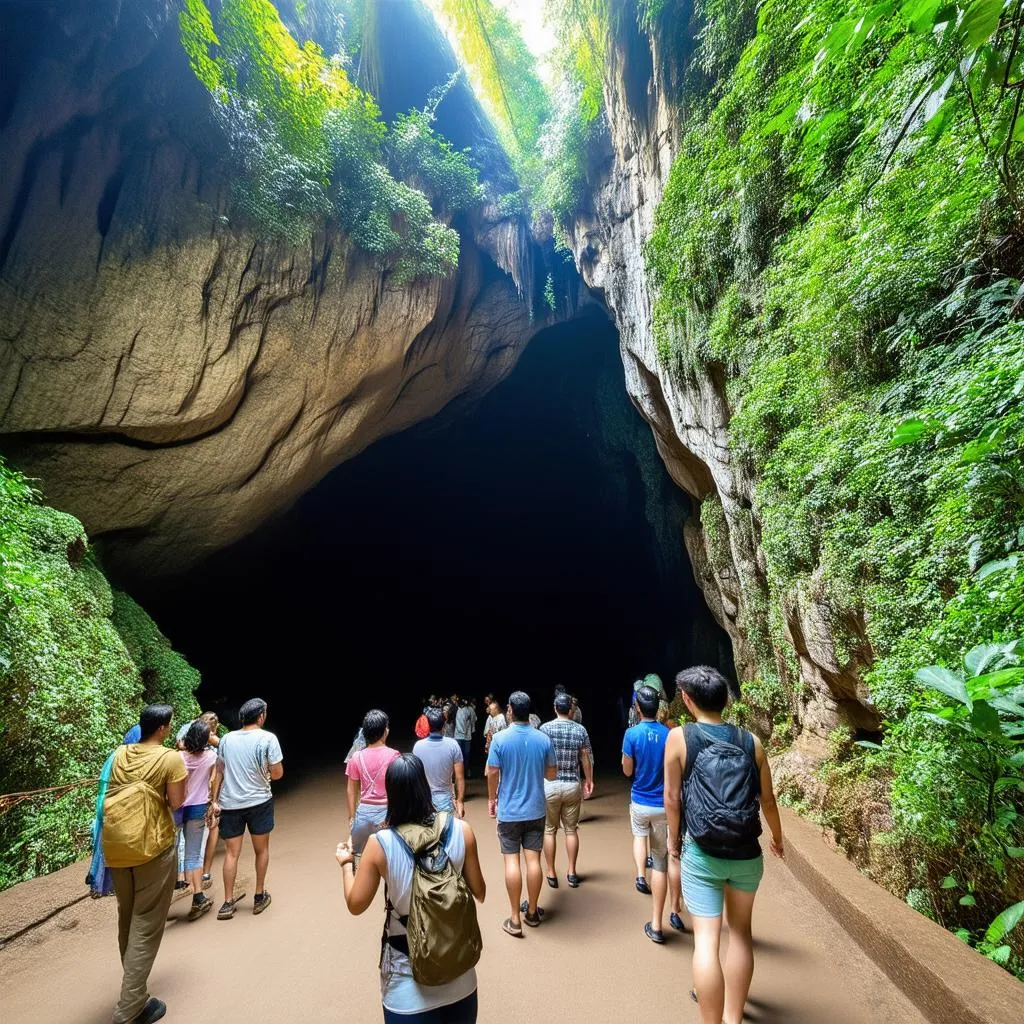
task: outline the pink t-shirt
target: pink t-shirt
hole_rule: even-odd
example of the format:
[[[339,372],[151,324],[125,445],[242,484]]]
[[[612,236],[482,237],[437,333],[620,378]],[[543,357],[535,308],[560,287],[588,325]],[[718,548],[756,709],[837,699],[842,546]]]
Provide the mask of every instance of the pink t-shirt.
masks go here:
[[[365,748],[357,753],[349,760],[346,771],[347,777],[360,781],[360,803],[386,805],[385,777],[388,766],[400,755],[398,751],[386,746]]]
[[[210,777],[216,763],[217,755],[216,750],[208,748],[197,754],[182,750],[182,754],[188,774],[183,806],[190,806],[201,805],[209,802]]]

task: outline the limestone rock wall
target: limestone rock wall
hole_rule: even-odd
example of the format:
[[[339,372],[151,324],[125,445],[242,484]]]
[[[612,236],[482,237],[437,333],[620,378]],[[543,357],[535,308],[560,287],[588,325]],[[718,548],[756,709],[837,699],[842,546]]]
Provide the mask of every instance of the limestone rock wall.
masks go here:
[[[531,287],[532,252],[518,248],[510,262],[509,238],[522,239],[526,228],[480,211],[460,225],[461,263],[453,277],[400,284],[326,226],[303,247],[265,241],[232,219],[230,177],[222,170],[223,143],[210,126],[207,95],[189,70],[177,37],[177,5],[156,1],[68,3],[14,6],[3,15],[5,37],[34,40],[10,68],[0,100],[0,148],[6,157],[0,190],[0,446],[16,465],[44,481],[47,501],[78,516],[112,559],[136,573],[172,571],[236,539],[288,504],[336,465],[381,437],[435,414],[452,400],[481,394],[509,372],[535,328],[521,293]]]
[[[755,638],[766,637],[769,599],[764,556],[759,543],[760,526],[752,505],[754,483],[728,450],[730,413],[723,380],[709,373],[685,382],[664,367],[658,359],[652,328],[652,296],[644,266],[643,244],[652,232],[655,211],[680,141],[680,117],[677,58],[662,47],[667,34],[642,35],[631,18],[624,17],[605,73],[605,101],[609,131],[606,153],[593,163],[591,210],[578,216],[570,231],[576,263],[586,284],[603,297],[619,329],[627,391],[654,433],[658,450],[675,482],[694,498],[699,511],[706,502],[720,503],[726,529],[714,545],[699,518],[685,523],[684,536],[697,579],[715,616],[731,636],[740,682],[753,679],[767,667],[789,680],[793,696],[791,710],[800,728],[796,749],[811,757],[824,752],[828,733],[843,721],[857,728],[873,728],[879,724],[858,676],[871,655],[861,624],[829,621],[828,612],[805,595],[792,595],[781,610],[796,656],[781,645],[756,644]],[[836,648],[854,652],[844,661]]]

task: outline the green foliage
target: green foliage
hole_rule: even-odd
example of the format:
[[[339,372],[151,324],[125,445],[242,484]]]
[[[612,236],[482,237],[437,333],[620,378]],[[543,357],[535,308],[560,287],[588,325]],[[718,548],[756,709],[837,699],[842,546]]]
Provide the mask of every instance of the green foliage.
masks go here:
[[[476,174],[464,153],[458,153],[433,131],[430,111],[412,112],[400,118],[391,136],[371,95],[352,84],[344,67],[347,56],[328,57],[314,42],[297,43],[270,0],[224,0],[213,16],[203,0],[189,0],[179,18],[182,43],[196,76],[209,91],[238,168],[236,199],[239,208],[266,232],[298,243],[308,238],[316,223],[333,217],[357,246],[395,268],[399,281],[423,274],[446,274],[458,264],[458,234],[436,218],[429,199],[417,184],[430,191],[439,209],[447,214],[479,200]]]
[[[525,44],[517,27],[502,10],[489,0],[431,0],[431,6],[451,31],[462,63],[468,70],[476,90],[496,127],[500,139],[522,184],[529,190],[533,188],[540,172],[537,146],[542,126],[550,111],[547,93],[536,71],[536,59]]]
[[[39,504],[37,491],[0,460],[0,738],[6,754],[0,761],[0,793],[21,792],[96,777],[105,758],[135,720],[144,698],[159,698],[173,703],[179,716],[192,715],[197,708],[192,693],[200,678],[168,645],[142,610],[125,596],[112,591],[89,549],[81,524],[73,517]],[[82,787],[59,799],[33,797],[0,816],[0,888],[69,863],[86,851],[95,794],[94,787]]]
[[[648,270],[657,293],[653,324],[661,359],[681,378],[721,374],[727,383],[733,456],[758,481],[753,508],[765,557],[768,595],[744,590],[744,601],[757,599],[768,625],[771,644],[753,644],[762,678],[787,643],[768,612],[797,597],[812,599],[833,625],[841,659],[874,656],[865,681],[887,724],[883,750],[855,755],[892,780],[893,830],[885,839],[892,856],[912,866],[900,894],[950,927],[962,926],[980,944],[987,924],[1023,885],[1019,862],[1006,851],[1020,847],[1021,789],[999,756],[1001,725],[1013,724],[999,694],[977,695],[963,675],[972,704],[941,705],[914,680],[921,665],[954,666],[977,645],[1005,646],[1019,637],[1024,598],[1024,483],[1019,472],[1024,449],[1024,328],[1020,315],[1020,243],[1015,185],[1016,144],[1007,112],[1023,91],[1002,95],[1000,68],[1017,82],[1016,7],[982,41],[966,18],[982,6],[962,4],[964,18],[940,28],[910,26],[897,7],[817,0],[800,7],[778,0],[733,9],[715,0],[699,0],[694,9],[695,48],[684,89],[685,129],[647,247]],[[729,562],[727,525],[715,498],[700,508],[710,559]],[[939,886],[955,858],[962,858],[963,886],[954,899]],[[951,63],[967,58],[962,75],[942,91]],[[934,23],[950,11],[920,0]]]
[[[556,299],[554,287],[553,275],[549,273],[546,279],[543,296],[545,304],[552,313],[556,311]]]

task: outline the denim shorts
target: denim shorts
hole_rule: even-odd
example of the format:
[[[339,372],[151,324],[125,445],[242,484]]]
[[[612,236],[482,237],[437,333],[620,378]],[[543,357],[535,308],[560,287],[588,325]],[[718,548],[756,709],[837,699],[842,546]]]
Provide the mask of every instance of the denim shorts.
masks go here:
[[[370,804],[361,802],[357,807],[351,828],[351,838],[353,854],[360,856],[363,852],[370,836],[384,827],[388,809],[386,804]]]
[[[432,791],[431,796],[434,809],[439,812],[443,811],[454,812],[454,800],[452,791],[450,789],[446,791]]]
[[[724,890],[727,885],[735,889],[746,892],[756,892],[763,874],[764,864],[762,856],[740,860],[733,860],[715,857],[705,853],[688,836],[685,841],[681,864],[683,897],[687,909],[693,917],[717,917],[722,915],[724,904]]]

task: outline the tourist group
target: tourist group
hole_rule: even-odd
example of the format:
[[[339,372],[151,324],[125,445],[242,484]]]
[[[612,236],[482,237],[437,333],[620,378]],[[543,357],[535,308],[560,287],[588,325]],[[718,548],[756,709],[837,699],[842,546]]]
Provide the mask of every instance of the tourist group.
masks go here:
[[[666,900],[671,927],[684,932],[683,904],[689,914],[694,940],[692,991],[702,1024],[740,1024],[753,970],[751,914],[764,866],[759,842],[762,814],[769,827],[771,852],[783,856],[783,837],[767,757],[757,737],[721,719],[729,698],[727,681],[716,669],[700,666],[679,672],[675,685],[692,722],[671,729],[661,680],[652,676],[635,683],[622,745],[622,770],[633,781],[629,808],[636,891],[652,899],[652,918],[643,926],[647,939],[661,945]],[[346,907],[357,916],[371,907],[383,879],[387,902],[379,975],[385,1024],[466,1024],[477,1021],[477,964],[483,943],[474,906],[487,894],[474,831],[464,819],[465,781],[478,717],[474,700],[456,696],[425,699],[411,754],[389,747],[389,718],[379,709],[369,710],[345,761],[350,834],[336,849]],[[90,879],[95,891],[110,883],[117,898],[123,982],[114,1022],[159,1021],[167,1009],[146,987],[175,887],[191,890],[190,921],[204,915],[214,904],[205,894],[217,831],[225,843],[224,898],[216,917],[229,920],[246,894],[234,885],[244,832],[248,829],[255,856],[254,914],[263,914],[272,902],[265,885],[274,812],[271,783],[283,776],[283,753],[275,735],[264,728],[268,705],[254,698],[240,708],[240,728],[218,738],[218,722],[207,714],[177,731],[177,749],[170,747],[172,707],[151,704],[103,768],[94,831],[96,849]],[[556,835],[564,833],[567,887],[580,888],[578,831],[583,803],[594,792],[594,755],[577,699],[560,686],[553,696],[553,718],[542,723],[525,691],[512,692],[504,708],[489,695],[483,725],[488,805],[503,858],[509,912],[501,928],[513,940],[543,926],[542,889],[560,887]],[[730,935],[723,968],[718,946],[724,916]]]

